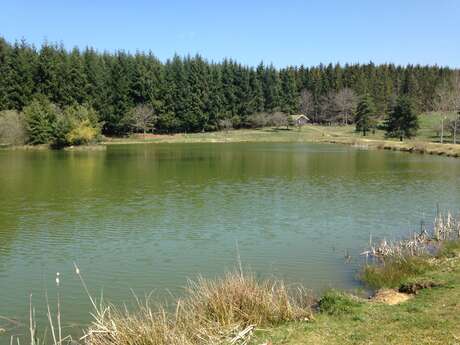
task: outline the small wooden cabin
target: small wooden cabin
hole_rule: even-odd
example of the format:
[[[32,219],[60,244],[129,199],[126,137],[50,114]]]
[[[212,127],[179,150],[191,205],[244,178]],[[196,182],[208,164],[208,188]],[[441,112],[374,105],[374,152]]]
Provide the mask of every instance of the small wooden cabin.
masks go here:
[[[298,114],[300,115],[291,115],[291,120],[293,125],[297,126],[301,126],[305,125],[310,122],[310,119],[306,116],[302,114]]]

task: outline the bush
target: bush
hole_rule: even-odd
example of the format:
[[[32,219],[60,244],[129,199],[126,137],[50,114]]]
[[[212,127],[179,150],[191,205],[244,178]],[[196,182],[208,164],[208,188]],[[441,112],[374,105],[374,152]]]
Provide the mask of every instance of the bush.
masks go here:
[[[69,132],[66,135],[67,145],[81,145],[95,142],[99,138],[101,130],[98,120],[98,116],[96,112],[93,108],[82,105],[74,105],[65,109],[64,116],[70,124]]]
[[[10,145],[21,145],[25,144],[26,140],[26,133],[24,115],[14,110],[7,110],[0,112],[0,143]]]
[[[353,297],[344,293],[333,290],[329,290],[318,302],[319,311],[331,315],[340,315],[353,314],[356,308],[362,305]]]
[[[89,120],[83,120],[85,121],[78,122],[70,131],[66,136],[67,142],[70,145],[81,145],[90,143],[95,141],[98,137],[100,133],[99,129],[91,124]]]
[[[74,105],[67,108],[56,116],[56,121],[53,127],[53,136],[51,142],[52,146],[56,148],[72,145],[84,145],[96,141],[100,134],[100,127],[97,121],[97,113],[92,108],[81,105]]]

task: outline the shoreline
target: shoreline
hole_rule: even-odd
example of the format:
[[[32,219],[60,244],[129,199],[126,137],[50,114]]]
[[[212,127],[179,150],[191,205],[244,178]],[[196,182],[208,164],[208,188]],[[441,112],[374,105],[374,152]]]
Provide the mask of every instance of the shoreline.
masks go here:
[[[436,155],[456,158],[460,158],[460,144],[443,144],[424,141],[404,141],[402,142],[398,141],[371,139],[359,138],[339,138],[327,140],[328,143],[334,144],[349,145],[372,149],[388,150],[422,154]]]
[[[412,153],[435,155],[456,158],[460,158],[460,144],[454,144],[446,143],[442,144],[418,138],[403,141],[389,140],[376,135],[365,137],[359,136],[348,128],[343,128],[308,125],[300,129],[275,129],[271,128],[257,129],[241,129],[224,132],[211,132],[183,134],[150,134],[146,137],[137,136],[122,138],[106,137],[99,143],[88,145],[65,147],[64,151],[104,151],[108,146],[117,145],[150,144],[197,143],[214,143],[218,144],[231,143],[324,143],[346,145],[369,149],[391,150]],[[0,150],[52,150],[49,145],[28,145],[10,146],[2,145]]]

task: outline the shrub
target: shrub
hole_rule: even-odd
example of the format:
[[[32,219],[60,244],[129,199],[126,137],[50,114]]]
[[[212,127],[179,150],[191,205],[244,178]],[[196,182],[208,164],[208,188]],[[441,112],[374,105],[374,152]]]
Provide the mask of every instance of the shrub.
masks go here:
[[[17,145],[23,145],[26,141],[26,133],[24,115],[14,110],[7,110],[0,112],[0,144]]]
[[[324,294],[324,296],[320,299],[318,303],[319,311],[331,315],[338,315],[353,314],[355,311],[361,304],[353,297],[344,293],[334,290],[330,290]]]
[[[95,141],[99,134],[99,130],[93,126],[88,120],[83,120],[85,121],[78,122],[70,131],[66,136],[67,141],[69,145],[81,145],[90,143]]]
[[[56,122],[54,126],[52,142],[53,147],[59,148],[70,145],[81,145],[90,143],[96,141],[100,134],[100,127],[97,121],[98,115],[91,107],[87,107],[83,105],[74,105],[69,107],[68,107],[56,117]]]

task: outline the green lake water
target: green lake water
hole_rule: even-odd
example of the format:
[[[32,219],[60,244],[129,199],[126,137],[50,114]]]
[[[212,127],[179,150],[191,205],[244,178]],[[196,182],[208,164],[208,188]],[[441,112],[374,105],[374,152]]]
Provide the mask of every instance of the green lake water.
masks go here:
[[[359,286],[356,275],[362,260],[358,255],[367,245],[370,233],[375,238],[399,238],[419,228],[421,220],[431,222],[435,214],[436,205],[458,211],[460,203],[460,160],[448,158],[384,151],[370,151],[325,144],[174,144],[109,146],[106,151],[89,152],[39,151],[0,151],[0,315],[21,322],[27,318],[29,293],[33,293],[39,320],[44,320],[42,305],[46,290],[53,305],[56,296],[55,275],[60,272],[65,325],[81,325],[89,321],[90,304],[73,270],[73,261],[77,262],[92,293],[118,304],[132,301],[132,290],[140,297],[154,291],[160,297],[180,295],[187,280],[201,274],[207,277],[219,276],[236,266],[238,246],[243,265],[263,277],[276,276],[291,282],[302,283],[318,292],[329,287],[354,288]],[[7,328],[10,334],[22,331],[15,323],[0,318],[0,327]],[[346,263],[344,257],[347,252],[352,256],[351,263]],[[8,335],[4,335],[0,342],[6,341]]]

